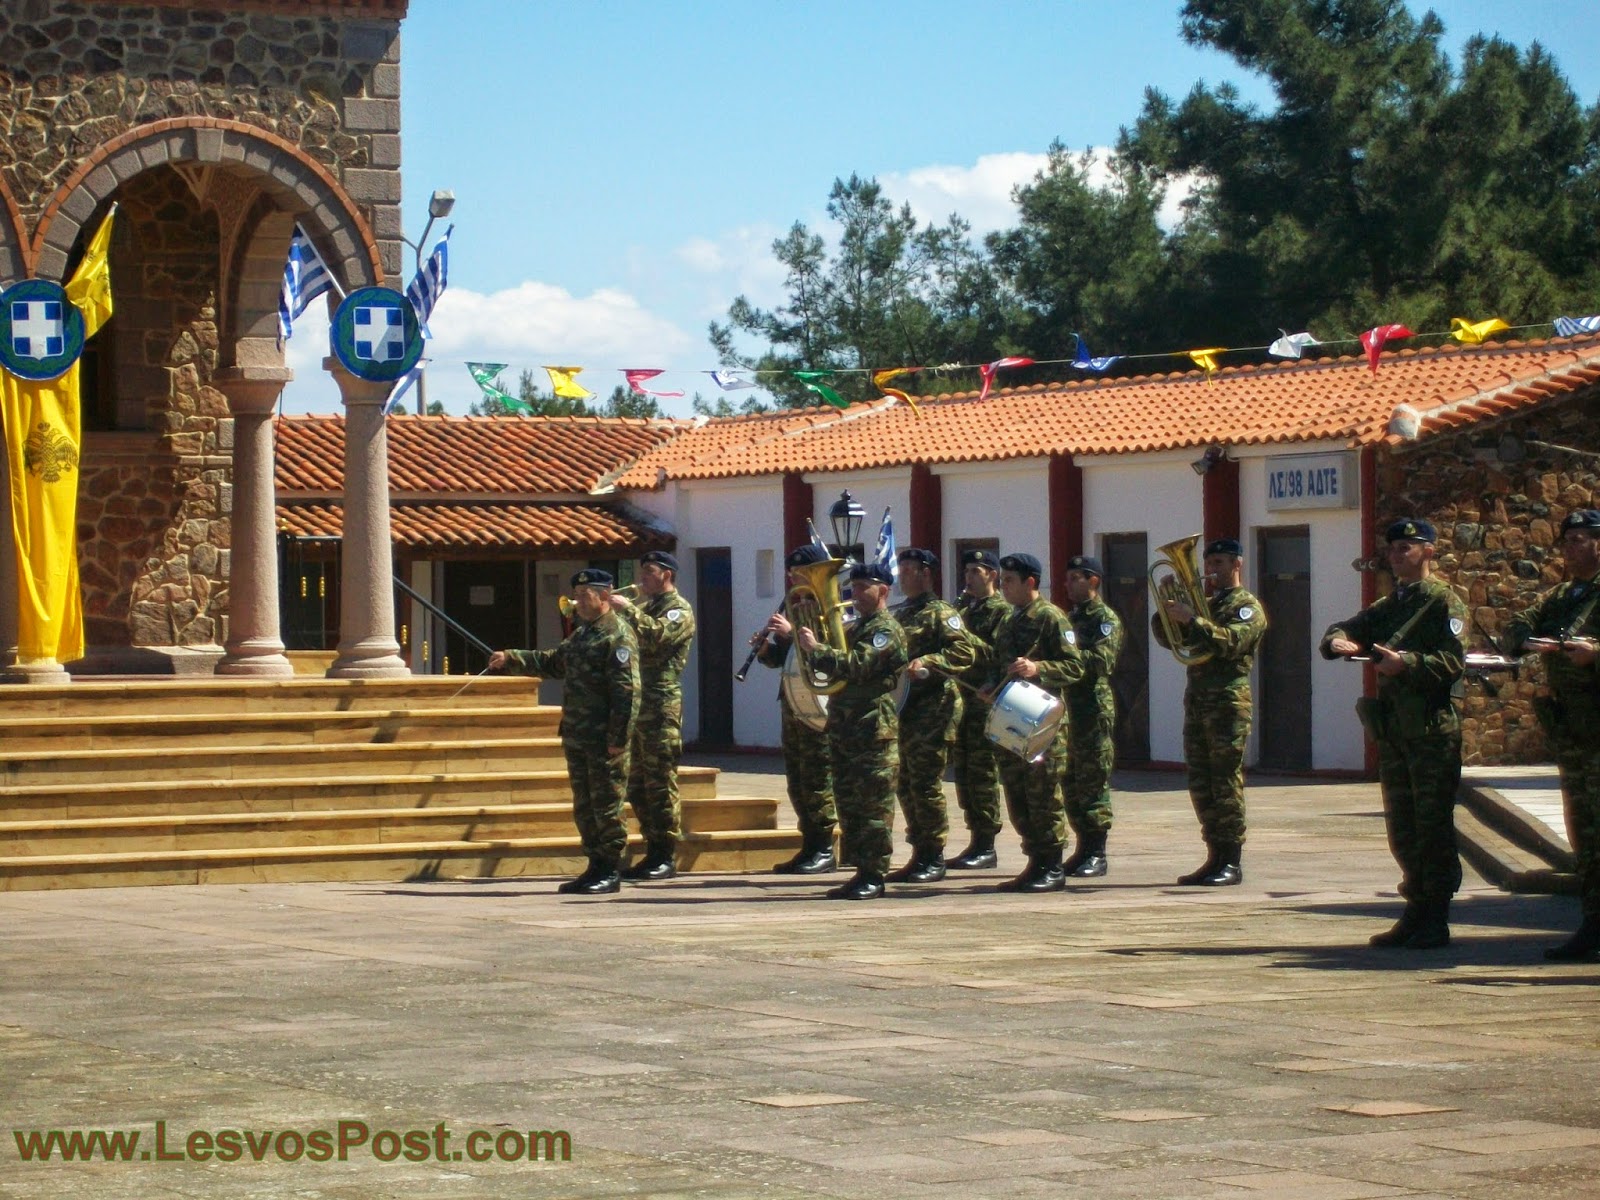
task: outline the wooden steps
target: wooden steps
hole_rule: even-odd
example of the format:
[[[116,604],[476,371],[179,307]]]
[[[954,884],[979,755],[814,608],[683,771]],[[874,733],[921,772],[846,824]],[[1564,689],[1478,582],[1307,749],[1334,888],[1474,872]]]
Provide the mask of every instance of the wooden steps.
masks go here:
[[[1494,788],[1469,781],[1463,783],[1455,820],[1460,856],[1488,882],[1506,891],[1521,893],[1576,894],[1578,889],[1573,852],[1552,836],[1549,830]]]
[[[564,874],[583,868],[584,859],[575,829],[556,710],[538,705],[534,680],[482,678],[462,692],[462,677],[351,682],[299,677],[285,681],[145,680],[6,689],[9,722],[0,731],[0,890],[188,883],[335,880],[389,881]],[[685,835],[678,854],[681,868],[701,871],[766,869],[798,848],[798,834],[777,830],[774,800],[717,797],[715,769],[689,766],[679,772]]]

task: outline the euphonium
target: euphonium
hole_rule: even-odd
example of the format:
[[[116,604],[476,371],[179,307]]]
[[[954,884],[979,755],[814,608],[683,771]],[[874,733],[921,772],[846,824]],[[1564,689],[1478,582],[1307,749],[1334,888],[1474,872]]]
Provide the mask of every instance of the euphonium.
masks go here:
[[[1205,613],[1209,608],[1195,550],[1204,535],[1194,534],[1157,547],[1157,557],[1149,570],[1149,584],[1155,603],[1156,614],[1168,641],[1171,652],[1185,667],[1207,662],[1212,656],[1212,652],[1185,647],[1184,633],[1166,612],[1165,602],[1177,601],[1187,605],[1197,613]],[[1161,568],[1167,568],[1174,578],[1170,581],[1158,585],[1155,574]]]
[[[563,594],[557,599],[558,609],[563,619],[571,620],[575,614],[576,608],[575,602],[570,596]],[[622,587],[613,589],[612,594],[625,595],[632,599],[637,597],[637,585],[631,584]]]
[[[790,574],[802,576],[805,581],[790,588],[785,601],[785,610],[792,625],[810,627],[818,640],[843,653],[847,650],[844,620],[846,605],[842,598],[838,574],[848,564],[842,559],[830,559],[823,562],[790,568]],[[807,686],[819,694],[834,694],[845,686],[845,680],[831,680],[824,674],[819,674],[796,640],[794,652],[804,668],[802,676]]]

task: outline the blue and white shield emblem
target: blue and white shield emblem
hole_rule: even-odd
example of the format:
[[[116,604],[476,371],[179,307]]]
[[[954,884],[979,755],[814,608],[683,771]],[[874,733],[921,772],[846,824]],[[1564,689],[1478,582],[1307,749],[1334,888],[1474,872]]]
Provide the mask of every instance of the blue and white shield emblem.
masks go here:
[[[37,381],[54,379],[65,373],[78,359],[84,347],[85,326],[82,314],[71,302],[60,285],[46,280],[26,280],[0,292],[0,366],[19,378]]]
[[[351,373],[364,380],[381,382],[394,381],[411,369],[421,356],[423,345],[415,310],[402,293],[389,288],[367,287],[353,292],[337,307],[331,327],[331,339],[334,355]]]

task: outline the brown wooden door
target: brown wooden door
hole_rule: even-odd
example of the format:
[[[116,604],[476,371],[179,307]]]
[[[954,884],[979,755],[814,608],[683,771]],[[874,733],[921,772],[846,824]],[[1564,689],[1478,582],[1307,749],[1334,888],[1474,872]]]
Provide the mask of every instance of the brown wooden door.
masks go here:
[[[699,723],[697,745],[709,747],[725,747],[733,744],[733,636],[731,586],[731,561],[729,548],[704,548],[696,550],[696,580],[695,607],[699,664]]]
[[[1106,534],[1103,538],[1102,596],[1123,622],[1125,634],[1123,647],[1112,681],[1116,707],[1115,742],[1116,761],[1120,764],[1144,763],[1150,760],[1149,701],[1149,593],[1147,577],[1147,535],[1139,534]]]
[[[1312,768],[1311,641],[1309,527],[1299,526],[1258,530],[1257,592],[1270,622],[1259,653],[1259,693],[1255,707],[1260,737],[1259,766],[1295,770]]]

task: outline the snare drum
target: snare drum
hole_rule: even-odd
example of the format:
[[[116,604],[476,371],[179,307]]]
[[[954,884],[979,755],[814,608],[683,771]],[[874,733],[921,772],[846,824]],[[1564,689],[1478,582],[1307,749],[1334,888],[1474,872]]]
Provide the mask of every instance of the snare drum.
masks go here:
[[[1062,700],[1037,685],[1024,680],[1014,680],[1001,689],[994,699],[985,729],[986,736],[1000,748],[1015,754],[1031,764],[1041,760],[1049,748],[1065,710]]]

